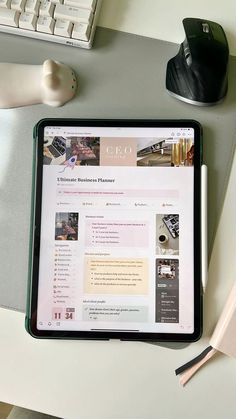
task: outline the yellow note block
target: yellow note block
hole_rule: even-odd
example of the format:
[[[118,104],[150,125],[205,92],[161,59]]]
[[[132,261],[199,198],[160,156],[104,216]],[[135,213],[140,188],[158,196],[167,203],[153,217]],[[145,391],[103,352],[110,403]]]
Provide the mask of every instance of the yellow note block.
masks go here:
[[[143,258],[130,259],[126,258],[92,258],[89,257],[85,259],[85,276],[84,289],[85,293],[96,294],[108,294],[117,295],[121,294],[134,295],[146,295],[148,292],[148,264],[147,259]]]

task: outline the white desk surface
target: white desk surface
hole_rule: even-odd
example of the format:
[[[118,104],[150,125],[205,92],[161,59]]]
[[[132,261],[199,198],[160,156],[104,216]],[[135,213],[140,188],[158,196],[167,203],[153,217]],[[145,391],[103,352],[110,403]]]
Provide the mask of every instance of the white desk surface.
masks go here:
[[[235,251],[236,247],[236,225],[234,221],[236,210],[235,186],[236,182],[236,158],[234,158],[229,184],[210,263],[209,280],[205,300],[204,323],[204,336],[201,340],[182,349],[170,349],[147,343],[111,341],[107,342],[89,341],[54,341],[33,339],[24,331],[24,314],[0,308],[0,400],[68,419],[129,419],[158,418],[162,419],[190,417],[192,419],[206,418],[223,419],[221,418],[234,419],[236,407],[236,361],[221,354],[207,364],[189,383],[184,389],[179,384],[174,372],[175,368],[181,365],[205,348],[228,293],[236,277]]]
[[[176,350],[141,342],[127,342],[65,341],[35,340],[26,333],[24,327],[24,314],[0,308],[0,400],[9,403],[40,411],[68,419],[156,419],[183,418],[234,419],[236,408],[236,360],[222,355],[215,358],[196,375],[185,388],[181,388],[174,373],[175,368],[181,365],[203,350],[206,346],[226,297],[236,277],[235,251],[236,247],[236,226],[235,222],[236,204],[235,186],[236,180],[236,159],[234,159],[229,185],[211,259],[209,281],[205,301],[204,326],[204,337],[199,341],[182,349]],[[17,128],[18,118],[28,115],[26,111],[5,112],[9,126]],[[33,118],[36,122],[46,110],[40,105],[34,112]],[[21,126],[21,134],[28,138],[30,130],[26,122],[26,128]],[[18,192],[16,197],[23,205],[19,210],[23,213],[25,207]],[[63,116],[68,116],[73,104],[69,104]],[[50,110],[50,116],[58,116],[57,112]],[[19,249],[25,244],[21,241],[17,245]],[[22,191],[25,200],[27,191]],[[8,178],[11,186],[14,181]],[[15,181],[22,183],[20,178]],[[14,266],[19,266],[19,260]],[[21,167],[23,172],[24,160]],[[205,114],[201,111],[203,119]],[[76,116],[74,111],[71,116]]]

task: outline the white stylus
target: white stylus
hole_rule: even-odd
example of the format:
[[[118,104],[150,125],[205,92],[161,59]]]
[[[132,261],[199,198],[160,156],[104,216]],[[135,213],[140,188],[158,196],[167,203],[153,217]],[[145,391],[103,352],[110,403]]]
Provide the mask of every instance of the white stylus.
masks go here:
[[[203,291],[205,294],[206,284],[207,286],[208,272],[208,243],[207,208],[207,166],[202,164],[201,169],[201,253],[202,251],[201,258],[202,260],[201,265],[202,265],[201,269],[202,283]]]

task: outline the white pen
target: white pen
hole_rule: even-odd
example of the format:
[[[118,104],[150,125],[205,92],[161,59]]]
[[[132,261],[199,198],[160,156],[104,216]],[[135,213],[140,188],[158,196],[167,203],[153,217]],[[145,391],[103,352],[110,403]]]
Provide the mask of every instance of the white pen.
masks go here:
[[[203,164],[201,167],[201,272],[203,292],[204,294],[206,288],[208,276],[208,240],[207,205],[207,166]]]

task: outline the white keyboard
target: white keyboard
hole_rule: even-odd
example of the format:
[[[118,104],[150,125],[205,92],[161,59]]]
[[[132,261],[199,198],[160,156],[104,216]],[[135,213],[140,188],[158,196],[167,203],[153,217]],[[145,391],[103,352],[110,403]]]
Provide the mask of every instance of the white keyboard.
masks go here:
[[[91,48],[96,27],[99,12],[102,0],[0,0],[0,32],[9,33],[68,45],[76,47]]]

